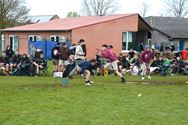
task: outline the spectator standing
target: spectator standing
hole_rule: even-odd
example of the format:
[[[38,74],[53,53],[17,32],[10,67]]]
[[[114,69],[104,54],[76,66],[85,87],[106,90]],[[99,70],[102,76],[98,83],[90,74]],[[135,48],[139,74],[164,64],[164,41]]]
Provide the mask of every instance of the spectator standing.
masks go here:
[[[52,49],[51,54],[52,61],[53,65],[53,73],[56,72],[58,72],[59,56],[59,53],[58,53],[60,49],[59,44],[58,42],[57,45]]]
[[[29,56],[32,61],[35,56],[36,50],[36,49],[33,44],[30,44]]]
[[[76,47],[75,56],[76,64],[78,64],[83,60],[85,60],[85,55],[87,55],[83,52],[87,50],[83,50],[82,46],[85,44],[85,40],[81,39],[78,43],[78,45]]]
[[[70,50],[68,49],[66,43],[63,43],[63,47],[59,50],[59,62],[58,71],[63,72],[64,72],[66,64],[67,66],[68,64],[68,60],[71,54]]]

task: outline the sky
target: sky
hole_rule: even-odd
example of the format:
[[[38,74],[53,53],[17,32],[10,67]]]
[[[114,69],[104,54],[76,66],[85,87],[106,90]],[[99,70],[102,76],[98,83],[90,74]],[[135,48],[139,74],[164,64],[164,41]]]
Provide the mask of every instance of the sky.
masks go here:
[[[27,6],[31,9],[30,14],[31,15],[47,15],[56,14],[62,18],[66,17],[68,12],[73,11],[80,12],[81,6],[81,1],[83,0],[26,0],[26,2]],[[118,11],[116,12],[117,14],[134,13],[139,13],[143,3],[145,2],[146,3],[149,5],[149,10],[146,16],[158,16],[162,14],[162,12],[164,3],[163,1],[165,0],[117,0],[118,3],[120,7]]]

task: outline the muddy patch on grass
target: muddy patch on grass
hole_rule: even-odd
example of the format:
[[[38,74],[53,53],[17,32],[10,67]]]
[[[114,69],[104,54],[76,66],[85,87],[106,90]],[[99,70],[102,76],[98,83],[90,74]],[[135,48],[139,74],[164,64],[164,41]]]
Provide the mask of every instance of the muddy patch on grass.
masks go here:
[[[149,81],[129,81],[126,83],[131,84],[137,84],[150,85],[174,85],[179,83],[173,82],[163,82]],[[183,84],[183,83],[182,82],[182,84]]]

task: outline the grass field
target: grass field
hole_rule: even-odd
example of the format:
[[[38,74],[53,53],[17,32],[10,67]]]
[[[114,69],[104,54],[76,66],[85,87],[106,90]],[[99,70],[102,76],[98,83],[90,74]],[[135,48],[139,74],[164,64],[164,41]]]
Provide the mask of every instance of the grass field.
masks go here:
[[[154,77],[149,82],[154,84],[130,83],[125,85],[118,83],[119,79],[113,76],[105,77],[98,77],[94,80],[95,84],[91,86],[83,86],[84,78],[76,78],[70,81],[70,85],[67,87],[62,87],[59,79],[56,79],[49,77],[0,77],[0,125],[188,125],[188,83],[188,76]],[[127,81],[139,81],[141,77],[134,77],[128,76]],[[142,94],[142,96],[138,98],[138,94]]]

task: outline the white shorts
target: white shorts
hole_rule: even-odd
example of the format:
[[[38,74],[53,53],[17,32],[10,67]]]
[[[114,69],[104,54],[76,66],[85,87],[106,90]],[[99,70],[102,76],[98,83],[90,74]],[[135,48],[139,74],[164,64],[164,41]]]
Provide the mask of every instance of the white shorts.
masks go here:
[[[113,71],[118,70],[118,64],[117,66],[118,61],[116,61],[108,63],[103,67],[108,69],[111,70],[115,70]]]
[[[65,66],[69,64],[70,63],[66,60],[59,60],[59,65],[61,65]]]

